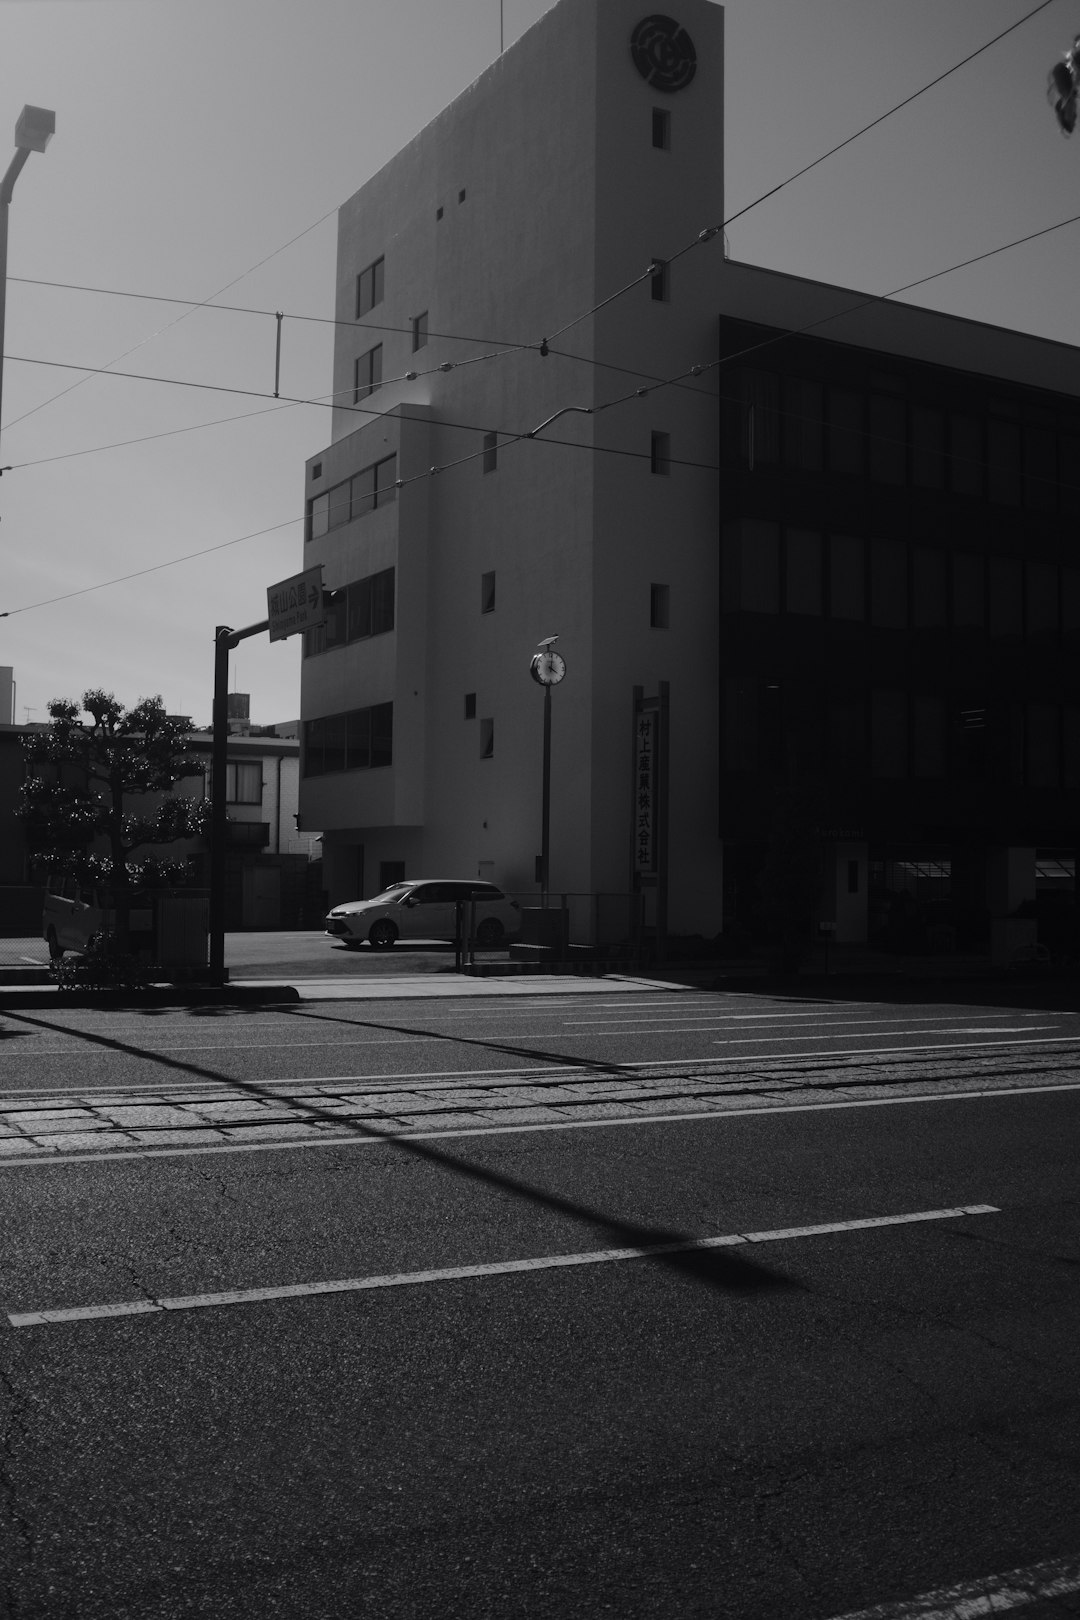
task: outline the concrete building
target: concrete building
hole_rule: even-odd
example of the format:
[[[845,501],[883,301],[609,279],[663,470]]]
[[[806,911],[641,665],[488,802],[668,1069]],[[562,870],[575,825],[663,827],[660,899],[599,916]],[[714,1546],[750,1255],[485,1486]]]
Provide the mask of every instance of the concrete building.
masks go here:
[[[870,889],[944,897],[958,871],[973,914],[1005,918],[1036,899],[1038,863],[1070,885],[1080,697],[1074,674],[1078,579],[1070,559],[1080,448],[1080,354],[1069,348],[726,261],[723,240],[724,13],[712,0],[684,0],[673,23],[628,0],[562,0],[339,211],[332,441],[307,463],[305,567],[320,563],[335,600],[325,629],[308,634],[303,666],[301,824],[324,829],[324,885],[335,903],[402,875],[482,875],[521,895],[535,894],[541,831],[542,693],[528,673],[538,642],[556,634],[567,674],[552,694],[551,890],[572,896],[577,933],[618,929],[627,912],[594,899],[637,892],[671,932],[709,935],[750,922],[778,806],[811,823],[824,863],[819,915],[842,939],[863,940],[877,925]]]

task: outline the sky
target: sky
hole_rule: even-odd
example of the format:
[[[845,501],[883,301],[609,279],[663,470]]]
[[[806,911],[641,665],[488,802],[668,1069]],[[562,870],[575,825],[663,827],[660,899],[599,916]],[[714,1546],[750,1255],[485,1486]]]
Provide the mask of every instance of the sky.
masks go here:
[[[15,668],[17,722],[45,720],[48,700],[103,686],[127,704],[160,693],[169,711],[209,722],[215,624],[243,627],[266,617],[266,587],[302,568],[303,465],[331,436],[327,406],[274,401],[276,311],[283,311],[280,394],[316,402],[330,393],[336,209],[498,56],[500,0],[0,0],[0,127],[12,131],[24,103],[55,109],[57,131],[46,153],[30,155],[11,202],[0,446],[0,664]],[[1080,213],[1080,135],[1062,137],[1045,98],[1047,72],[1080,29],[1080,0],[1054,0],[1013,33],[910,106],[727,226],[730,257],[879,294]],[[730,217],[1036,7],[1030,0],[730,0],[726,11],[726,213]],[[909,301],[1074,344],[1080,343],[1080,223],[908,293]],[[299,715],[299,638],[272,644],[263,635],[244,642],[233,659],[232,689],[251,693],[252,720],[265,725]],[[502,0],[502,31],[507,48],[550,7],[551,0]],[[78,366],[141,374],[87,377]],[[158,300],[244,306],[245,313]]]

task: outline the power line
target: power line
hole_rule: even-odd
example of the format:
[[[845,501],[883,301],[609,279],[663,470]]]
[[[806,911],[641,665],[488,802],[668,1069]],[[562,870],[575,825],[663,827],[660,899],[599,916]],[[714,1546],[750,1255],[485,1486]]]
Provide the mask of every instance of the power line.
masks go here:
[[[314,222],[224,285],[206,299],[186,310],[174,320],[167,323],[119,355],[102,370],[107,370],[157,337],[189,317],[194,308],[209,306],[212,300],[227,291],[323,223],[338,211],[336,206]],[[3,425],[5,430],[28,418],[73,391],[88,379],[84,376],[63,390]]]
[[[694,248],[711,240],[729,225],[904,108],[935,87],[1052,4],[1054,0],[1042,0],[1032,10],[926,84],[823,154],[753,200],[735,213],[726,217],[719,225],[707,227],[667,258],[666,263],[672,263]],[[653,275],[654,270],[651,264],[644,272],[585,312],[565,324],[543,341],[542,349],[569,330],[618,299]]]

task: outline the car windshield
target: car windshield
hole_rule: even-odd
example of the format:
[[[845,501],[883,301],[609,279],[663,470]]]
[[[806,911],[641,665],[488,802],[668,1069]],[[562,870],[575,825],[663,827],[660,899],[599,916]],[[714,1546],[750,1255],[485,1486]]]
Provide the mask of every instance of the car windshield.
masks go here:
[[[381,902],[398,899],[412,887],[408,883],[398,882],[389,886],[374,897],[369,903]]]

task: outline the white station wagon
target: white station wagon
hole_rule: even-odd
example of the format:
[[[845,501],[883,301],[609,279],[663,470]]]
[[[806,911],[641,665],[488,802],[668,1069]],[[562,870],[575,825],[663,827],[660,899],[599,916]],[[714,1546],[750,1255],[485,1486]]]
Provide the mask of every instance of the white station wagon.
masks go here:
[[[518,905],[493,884],[479,880],[416,880],[397,882],[378,895],[368,899],[347,902],[333,908],[326,917],[325,933],[350,948],[356,948],[366,939],[374,949],[389,949],[398,939],[455,940],[458,901],[463,902],[463,930],[467,935],[475,902],[475,940],[479,946],[494,947],[520,931],[520,913]]]

